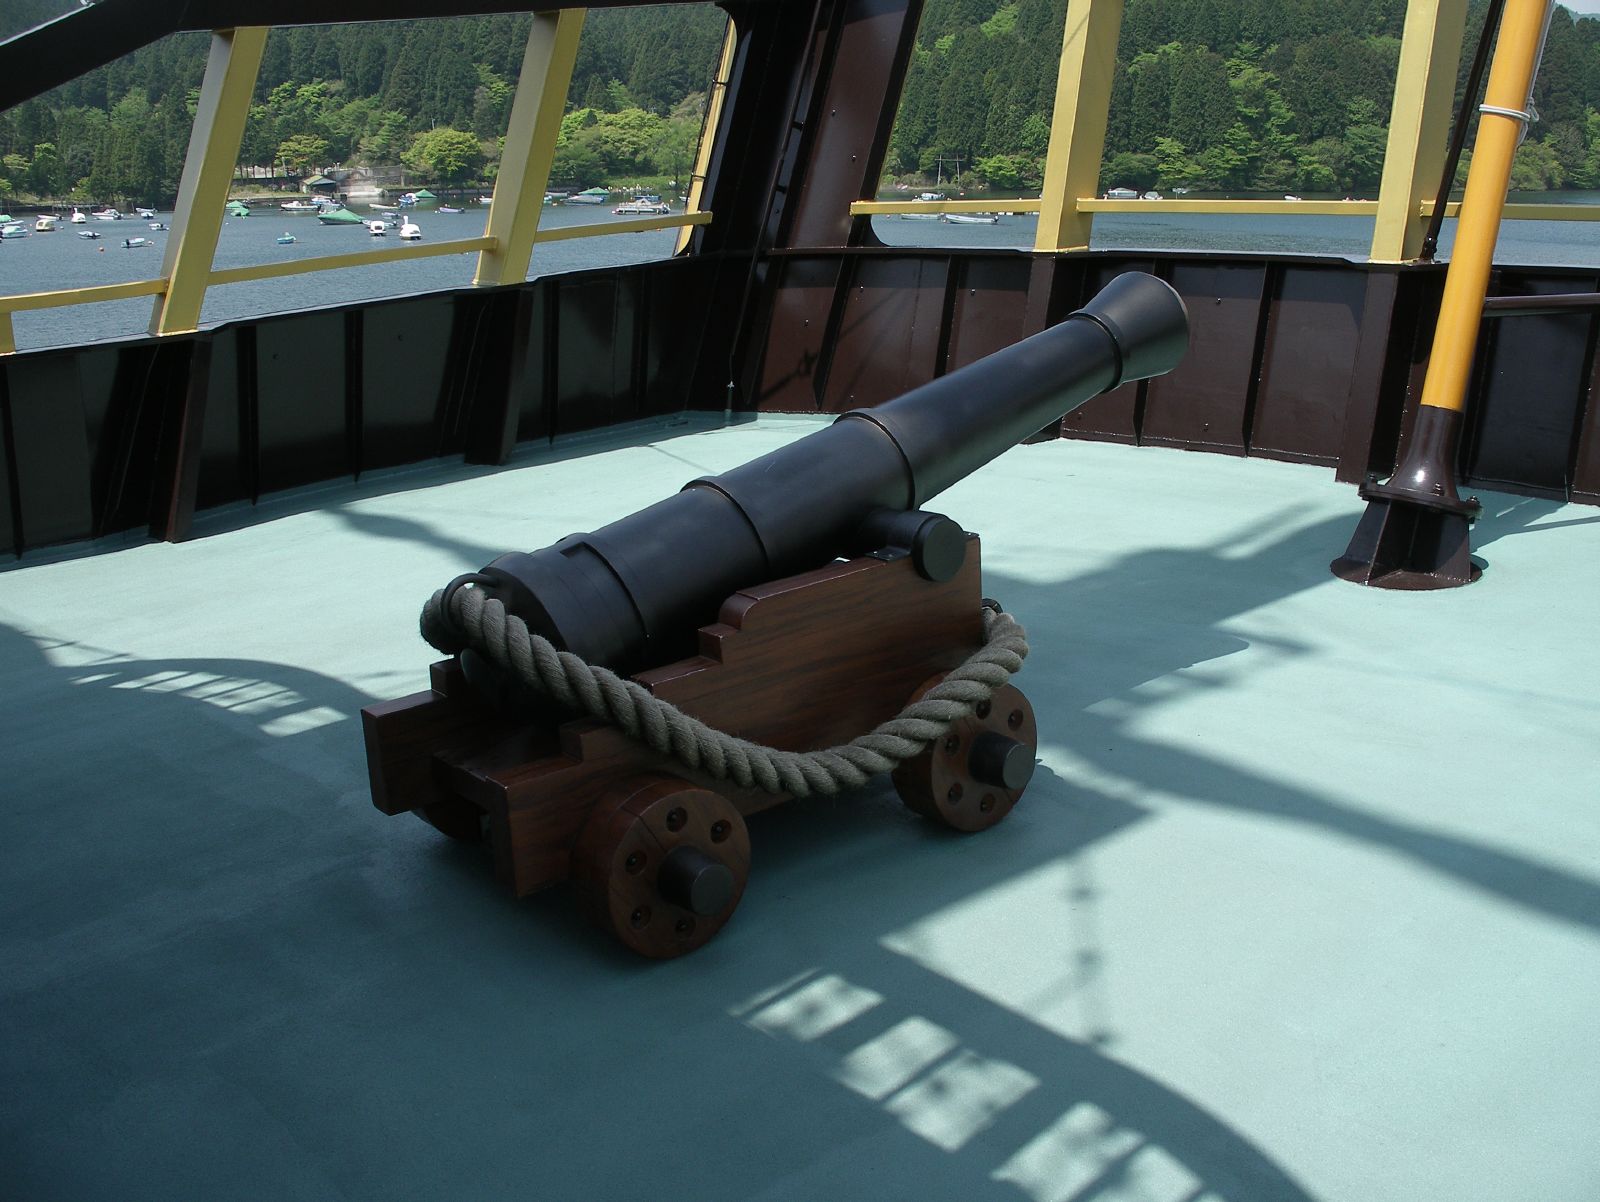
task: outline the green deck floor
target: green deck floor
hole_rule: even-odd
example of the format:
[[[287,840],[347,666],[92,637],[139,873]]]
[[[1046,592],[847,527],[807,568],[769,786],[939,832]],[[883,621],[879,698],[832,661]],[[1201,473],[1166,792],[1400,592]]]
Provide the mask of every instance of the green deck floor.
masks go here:
[[[1473,542],[1487,572],[1473,588],[1423,596],[1359,589],[1328,576],[1359,514],[1355,493],[1317,468],[1062,441],[1016,449],[936,502],[984,540],[986,589],[1023,620],[1036,649],[1019,681],[1039,712],[1042,764],[1018,810],[991,833],[951,838],[904,811],[886,784],[843,800],[782,806],[751,820],[756,865],[742,907],[721,937],[692,958],[652,966],[579,924],[561,893],[510,902],[474,852],[370,806],[357,710],[422,686],[430,653],[413,632],[421,600],[455,573],[611,519],[816,428],[813,419],[771,419],[723,430],[658,426],[559,447],[500,471],[436,467],[271,503],[242,525],[216,515],[195,541],[25,562],[0,574],[0,1195],[8,1199],[924,1200],[1562,1202],[1600,1195],[1600,511],[1490,494]]]

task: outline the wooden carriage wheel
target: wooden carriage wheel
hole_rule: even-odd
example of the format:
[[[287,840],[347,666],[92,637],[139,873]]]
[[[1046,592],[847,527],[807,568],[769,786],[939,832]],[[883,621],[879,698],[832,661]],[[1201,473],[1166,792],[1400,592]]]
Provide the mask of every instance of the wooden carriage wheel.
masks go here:
[[[986,829],[1004,819],[1024,790],[1033,772],[1037,747],[1037,727],[1030,702],[1013,684],[1003,685],[969,717],[953,724],[946,736],[895,769],[892,778],[899,796],[911,809],[958,831],[974,832]],[[938,676],[924,683],[912,700],[918,699],[943,678]]]
[[[698,949],[718,933],[737,907],[748,879],[750,848],[748,832],[740,813],[727,798],[674,777],[656,775],[633,778],[610,791],[591,811],[572,853],[572,878],[583,909],[637,953],[662,960]]]

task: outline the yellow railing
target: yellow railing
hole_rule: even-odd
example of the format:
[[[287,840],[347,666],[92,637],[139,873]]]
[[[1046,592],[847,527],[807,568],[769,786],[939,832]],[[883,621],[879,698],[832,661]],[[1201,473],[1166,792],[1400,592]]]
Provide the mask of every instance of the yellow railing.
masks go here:
[[[1087,197],[1076,200],[1076,211],[1083,213],[1171,213],[1326,216],[1371,217],[1379,211],[1379,200],[1326,200],[1116,199]],[[1039,213],[1042,203],[1040,197],[951,201],[856,201],[849,207],[852,216],[961,213]],[[1506,219],[1553,221],[1600,221],[1600,205],[1589,204],[1511,203],[1503,208]],[[1415,216],[1424,220],[1432,215],[1433,201],[1420,202]],[[1446,207],[1445,217],[1458,217],[1460,201],[1450,201]]]
[[[356,252],[212,270],[206,280],[210,287],[407,260],[495,250],[496,240],[487,236],[434,243],[393,246]],[[0,295],[0,355],[15,352],[12,313],[66,307],[117,300],[165,296],[171,283],[166,276],[132,282],[13,295]],[[708,225],[714,217],[710,211],[687,213],[537,230],[534,235],[535,244],[592,237]]]

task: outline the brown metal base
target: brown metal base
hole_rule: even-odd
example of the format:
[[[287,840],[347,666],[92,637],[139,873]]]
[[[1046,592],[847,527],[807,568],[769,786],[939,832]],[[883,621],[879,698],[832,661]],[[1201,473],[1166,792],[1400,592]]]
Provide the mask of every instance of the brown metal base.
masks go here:
[[[1468,515],[1425,507],[1412,501],[1374,496],[1369,498],[1367,508],[1344,555],[1329,565],[1334,576],[1355,583],[1390,589],[1416,591],[1461,587],[1478,579],[1482,569],[1471,560]]]

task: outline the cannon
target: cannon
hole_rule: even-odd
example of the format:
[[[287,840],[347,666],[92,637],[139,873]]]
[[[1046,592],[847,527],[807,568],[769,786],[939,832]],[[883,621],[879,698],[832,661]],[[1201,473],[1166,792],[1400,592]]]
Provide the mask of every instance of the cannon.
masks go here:
[[[468,590],[549,647],[628,678],[645,694],[732,736],[791,752],[830,747],[892,718],[978,651],[986,641],[978,537],[923,506],[938,493],[1095,395],[1175,368],[1188,346],[1188,319],[1178,294],[1153,276],[1127,272],[1057,325],[871,409],[853,410],[823,429],[721,475],[693,480],[675,495],[594,531],[533,552],[508,552],[435,594],[432,615],[452,637],[430,640],[456,654],[431,666],[429,689],[362,710],[373,803],[386,814],[412,812],[451,837],[488,844],[498,874],[518,897],[571,880],[583,908],[633,950],[660,959],[702,947],[727,922],[745,889],[751,853],[745,817],[792,797],[796,790],[731,783],[623,734],[616,726],[530,690],[505,662],[455,629],[456,595]],[[1038,738],[1032,708],[1015,685],[1006,682],[892,771],[894,787],[908,806],[949,830],[979,832],[1006,817],[1031,775]]]

